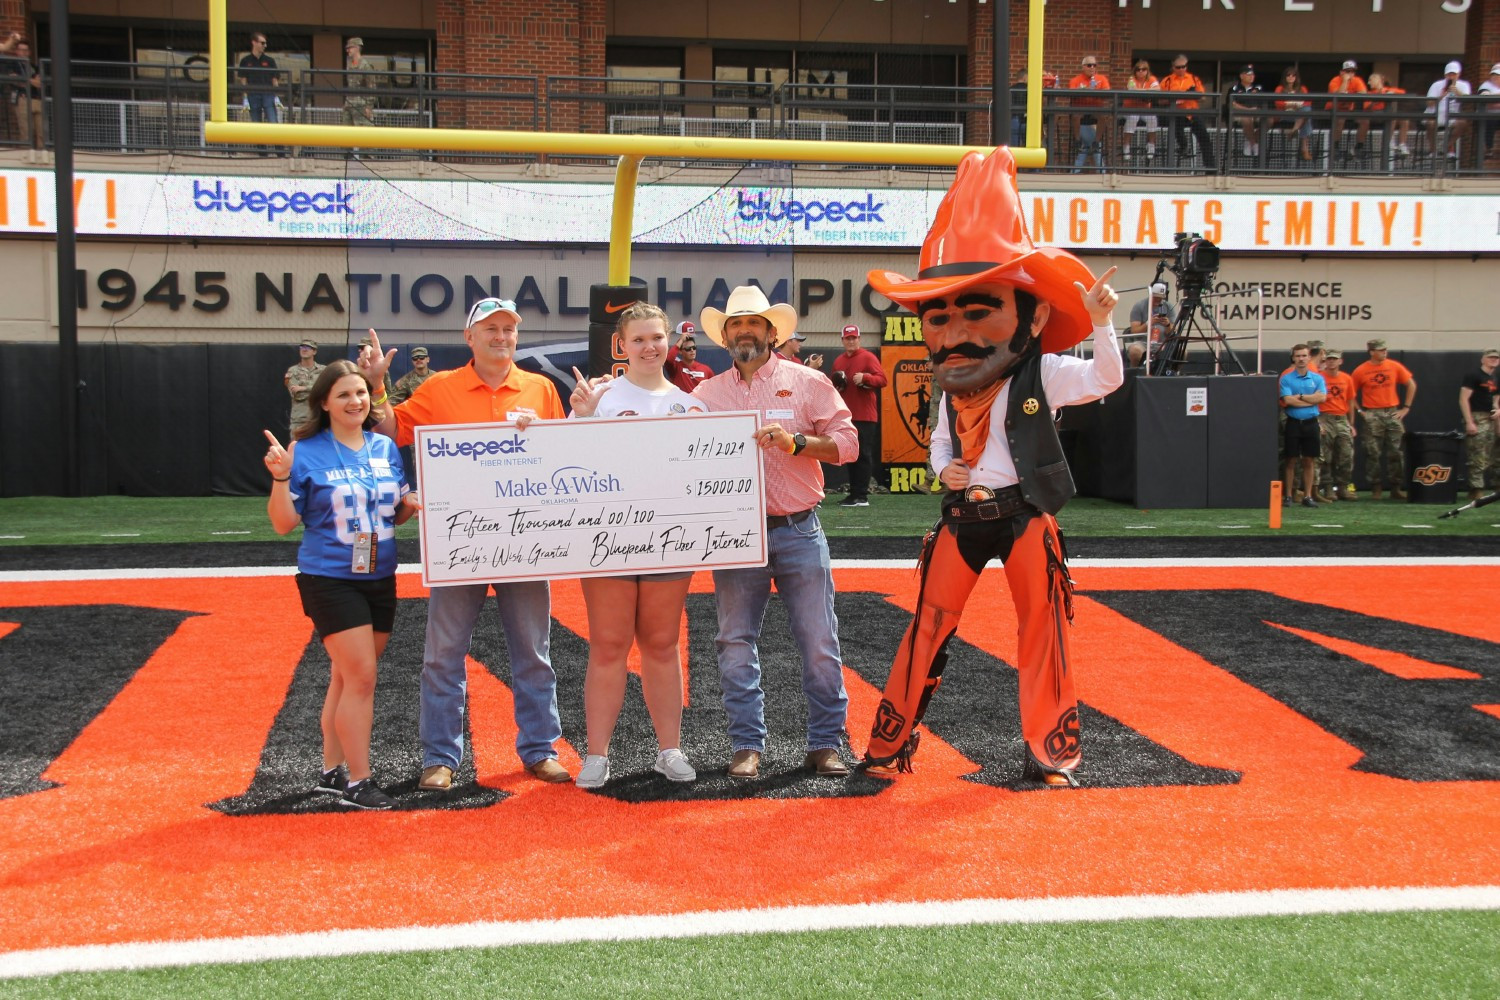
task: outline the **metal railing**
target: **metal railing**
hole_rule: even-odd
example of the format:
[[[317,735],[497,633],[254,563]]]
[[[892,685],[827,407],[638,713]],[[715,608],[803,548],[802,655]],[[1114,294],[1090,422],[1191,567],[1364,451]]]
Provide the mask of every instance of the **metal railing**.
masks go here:
[[[483,128],[521,131],[713,136],[988,146],[991,142],[989,90],[977,88],[868,85],[770,84],[708,80],[644,80],[599,77],[311,70],[295,84],[248,90],[231,80],[231,117],[249,121],[266,107],[282,121],[320,124],[369,123],[414,128]],[[1494,176],[1500,149],[1500,96],[1457,97],[1454,112],[1440,125],[1425,95],[1299,95],[1308,105],[1295,113],[1275,106],[1285,95],[1172,94],[1163,92],[1044,90],[1042,140],[1049,153],[1048,173],[1223,174],[1242,176]],[[278,154],[343,157],[345,150],[308,147],[276,150],[205,144],[202,126],[208,115],[206,68],[77,60],[72,65],[76,148],[102,152],[185,152],[230,155]],[[0,57],[0,87],[10,112],[0,124],[0,145],[21,146],[26,138],[11,98],[23,93],[20,60]],[[1024,142],[1025,93],[1012,90],[1011,144]],[[50,63],[41,63],[43,133],[51,146]],[[533,159],[532,154],[441,154],[441,159]],[[432,157],[430,152],[360,150],[365,156]],[[1200,103],[1195,110],[1177,106],[1184,97]]]

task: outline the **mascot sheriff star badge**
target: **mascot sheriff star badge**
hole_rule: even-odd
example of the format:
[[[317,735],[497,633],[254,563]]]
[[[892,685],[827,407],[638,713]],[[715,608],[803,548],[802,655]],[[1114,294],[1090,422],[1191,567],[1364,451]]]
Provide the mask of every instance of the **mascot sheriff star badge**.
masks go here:
[[[879,269],[868,274],[871,287],[918,315],[943,403],[931,447],[931,465],[946,490],[940,520],[924,541],[916,615],[898,648],[871,733],[864,765],[873,774],[908,772],[919,740],[918,724],[941,681],[950,642],[985,564],[1001,559],[1019,623],[1019,698],[1024,744],[1021,780],[1056,787],[1076,786],[1081,753],[1076,693],[1069,649],[1072,589],[1056,514],[1075,491],[1052,418],[1057,407],[1099,399],[1122,384],[1124,370],[1110,315],[1119,298],[1107,283],[1114,267],[1097,280],[1080,260],[1064,250],[1034,246],[1025,224],[1010,150],[1001,147],[986,157],[974,152],[963,158],[923,245],[916,279]],[[1059,355],[1093,334],[1092,360]]]

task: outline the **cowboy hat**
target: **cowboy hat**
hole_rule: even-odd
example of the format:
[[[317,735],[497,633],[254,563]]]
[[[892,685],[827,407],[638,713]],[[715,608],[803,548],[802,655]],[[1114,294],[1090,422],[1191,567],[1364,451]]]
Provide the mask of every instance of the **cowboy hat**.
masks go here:
[[[771,305],[762,289],[757,286],[739,286],[731,291],[724,311],[705,306],[700,315],[700,328],[715,343],[722,347],[727,347],[724,340],[724,327],[728,318],[739,316],[762,316],[783,339],[790,338],[795,331],[798,318],[796,308],[788,304]]]
[[[1050,304],[1051,313],[1041,333],[1042,350],[1051,353],[1067,350],[1090,336],[1093,322],[1073,282],[1092,288],[1096,278],[1076,256],[1062,249],[1034,246],[1027,228],[1016,183],[1016,164],[1008,148],[1001,146],[986,157],[972,151],[961,160],[954,180],[938,208],[935,219],[924,242],[915,280],[887,270],[868,271],[869,285],[895,303],[913,310],[921,301],[953,295],[974,285],[997,282],[1011,284]]]

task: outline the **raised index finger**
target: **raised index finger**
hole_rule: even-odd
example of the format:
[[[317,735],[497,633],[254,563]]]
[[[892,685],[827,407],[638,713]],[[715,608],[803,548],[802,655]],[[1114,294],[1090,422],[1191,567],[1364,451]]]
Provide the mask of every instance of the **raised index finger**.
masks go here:
[[[1096,281],[1090,290],[1092,292],[1096,292],[1100,290],[1118,270],[1118,266],[1110,266]]]
[[[276,447],[281,447],[280,443],[276,436],[269,431],[263,429],[263,434],[270,443],[272,445]]]

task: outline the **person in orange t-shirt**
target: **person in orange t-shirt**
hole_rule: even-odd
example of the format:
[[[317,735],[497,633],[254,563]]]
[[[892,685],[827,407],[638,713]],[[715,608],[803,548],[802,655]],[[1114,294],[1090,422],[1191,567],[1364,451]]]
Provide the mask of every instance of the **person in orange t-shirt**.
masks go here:
[[[1211,140],[1199,115],[1179,114],[1172,118],[1174,139],[1179,161],[1183,158],[1187,146],[1185,132],[1190,130],[1197,141],[1206,169],[1213,171],[1217,169],[1216,158]],[[1178,54],[1172,61],[1172,72],[1161,81],[1161,90],[1177,93],[1204,92],[1203,82],[1187,70],[1188,60],[1186,54]],[[1199,107],[1199,100],[1187,98],[1176,101],[1176,107],[1181,111],[1196,111]]]
[[[1358,433],[1349,415],[1354,392],[1353,380],[1349,374],[1341,371],[1342,355],[1338,350],[1329,350],[1324,354],[1323,373],[1326,386],[1326,397],[1319,407],[1319,417],[1323,446],[1322,466],[1319,480],[1324,486],[1318,499],[1353,501],[1357,499],[1352,483],[1355,439]]]
[[[1360,107],[1356,102],[1334,100],[1329,102],[1328,107],[1332,114],[1332,131],[1337,133],[1353,125],[1356,130],[1356,153],[1362,153],[1370,122],[1368,118],[1351,119],[1344,116]],[[1326,91],[1332,94],[1367,94],[1366,82],[1357,75],[1357,63],[1353,60],[1345,60],[1338,75],[1330,81]]]
[[[1380,127],[1385,129],[1388,123],[1394,126],[1395,143],[1390,148],[1396,155],[1403,156],[1411,155],[1408,143],[1411,124],[1409,120],[1397,119],[1393,121],[1382,120]],[[1374,95],[1384,94],[1403,95],[1407,93],[1403,88],[1387,86],[1383,75],[1377,72],[1370,75],[1367,93]],[[1365,101],[1363,106],[1366,111],[1377,112],[1386,111],[1387,101]]]
[[[1365,424],[1366,475],[1371,485],[1372,499],[1382,499],[1382,482],[1390,483],[1392,497],[1399,500],[1407,498],[1401,487],[1404,476],[1404,421],[1415,399],[1416,383],[1410,371],[1400,363],[1389,359],[1385,340],[1376,338],[1368,341],[1369,359],[1352,372],[1355,394],[1352,400],[1355,413],[1363,416]],[[1398,399],[1398,387],[1404,387],[1404,403]],[[1387,468],[1382,469],[1382,457],[1388,460]]]
[[[1100,173],[1104,170],[1103,148],[1108,139],[1107,135],[1100,136],[1101,122],[1095,113],[1086,113],[1079,117],[1077,153],[1074,166],[1074,173],[1079,173],[1091,157]],[[1098,71],[1098,61],[1096,56],[1086,55],[1081,62],[1082,71],[1070,80],[1068,88],[1086,90],[1108,90],[1112,87],[1107,76]],[[1094,109],[1105,106],[1107,102],[1105,98],[1091,98],[1079,97],[1072,100],[1073,107]]]

